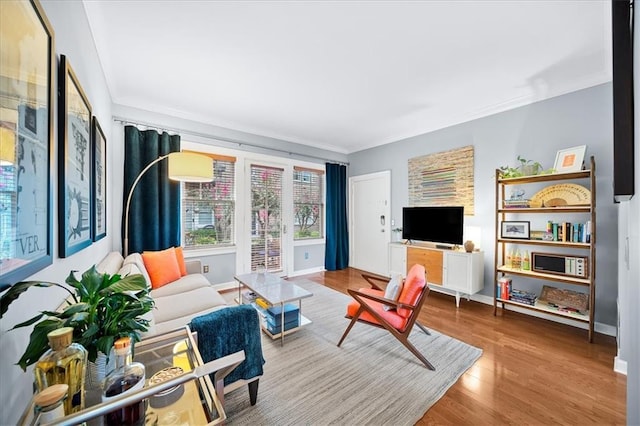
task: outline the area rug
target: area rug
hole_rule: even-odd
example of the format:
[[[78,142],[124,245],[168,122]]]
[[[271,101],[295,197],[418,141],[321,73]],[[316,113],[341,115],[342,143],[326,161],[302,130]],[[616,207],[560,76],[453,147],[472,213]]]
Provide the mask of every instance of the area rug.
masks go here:
[[[225,408],[230,425],[352,425],[373,424],[414,425],[447,390],[483,353],[479,349],[432,330],[430,336],[415,327],[409,339],[435,367],[436,371],[429,370],[386,330],[357,323],[340,347],[335,346],[349,322],[344,316],[351,297],[308,280],[295,280],[296,284],[312,292],[315,296],[302,300],[302,311],[313,323],[285,337],[284,346],[263,334],[264,374],[260,380],[257,404],[251,407],[247,388],[243,387],[225,395]]]

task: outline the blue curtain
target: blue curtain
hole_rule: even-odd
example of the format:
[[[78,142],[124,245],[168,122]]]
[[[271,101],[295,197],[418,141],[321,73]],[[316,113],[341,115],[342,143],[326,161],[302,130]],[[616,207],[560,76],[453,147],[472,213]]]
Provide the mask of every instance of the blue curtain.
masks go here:
[[[180,183],[168,179],[168,160],[165,159],[151,167],[144,175],[138,183],[132,197],[129,215],[129,253],[140,252],[147,250],[160,250],[170,247],[180,245]],[[153,130],[140,130],[133,126],[125,126],[125,148],[123,210],[126,208],[126,202],[131,186],[139,174],[147,165],[161,156],[180,150],[180,135],[170,135],[165,132],[161,134]],[[123,247],[124,243],[125,212],[123,211],[122,227]]]
[[[347,185],[346,170],[346,166],[338,164],[326,163],[326,235],[325,258],[325,269],[329,271],[344,269],[348,267],[349,257],[348,229],[347,222],[347,204],[346,191]]]

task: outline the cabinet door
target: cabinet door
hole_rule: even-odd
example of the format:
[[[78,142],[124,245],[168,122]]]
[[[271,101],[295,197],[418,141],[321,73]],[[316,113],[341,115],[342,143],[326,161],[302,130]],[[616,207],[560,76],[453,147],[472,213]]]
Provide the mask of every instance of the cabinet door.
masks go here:
[[[427,274],[427,283],[438,285],[443,285],[443,252],[439,250],[433,250],[421,248],[410,248],[407,249],[407,269],[409,269],[416,263],[424,266]]]
[[[471,293],[470,286],[470,276],[469,278],[471,256],[463,253],[446,253],[445,257],[444,274],[444,283],[443,287],[446,288],[469,294]]]
[[[390,268],[389,272],[389,276],[393,276],[395,274],[400,274],[405,278],[407,270],[406,264],[407,256],[407,251],[406,246],[392,243],[389,247],[389,264]]]

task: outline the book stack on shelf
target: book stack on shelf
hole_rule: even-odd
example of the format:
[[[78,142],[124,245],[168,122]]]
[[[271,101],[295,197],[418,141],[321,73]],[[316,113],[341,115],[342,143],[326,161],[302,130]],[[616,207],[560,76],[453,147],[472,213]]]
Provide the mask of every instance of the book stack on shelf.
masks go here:
[[[508,300],[511,292],[512,281],[511,278],[506,277],[502,277],[498,279],[497,286],[497,297],[501,299]]]
[[[259,313],[262,327],[274,336],[282,332],[282,309],[281,305],[270,305],[263,299],[258,296],[252,304]],[[300,326],[300,322],[299,307],[293,304],[284,304],[284,332]]]
[[[535,293],[525,291],[516,289],[512,289],[510,296],[510,300],[520,303],[532,306],[535,306],[537,298],[537,294]]]
[[[282,330],[282,308],[279,304],[271,307],[266,310],[266,329],[272,334],[279,334]],[[293,304],[284,304],[284,331],[286,331],[299,326],[299,307]]]
[[[584,223],[576,223],[566,222],[556,223],[548,220],[546,228],[546,232],[553,236],[553,241],[570,242],[590,243],[591,239],[591,220]]]
[[[529,208],[530,206],[530,200],[526,199],[509,199],[503,201],[504,207],[505,208]]]

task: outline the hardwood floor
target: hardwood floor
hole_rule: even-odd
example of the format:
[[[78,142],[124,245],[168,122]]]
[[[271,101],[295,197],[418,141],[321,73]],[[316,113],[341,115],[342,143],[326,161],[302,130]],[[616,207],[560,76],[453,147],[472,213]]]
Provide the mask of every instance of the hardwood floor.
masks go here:
[[[626,424],[626,377],[613,371],[613,361],[616,354],[615,338],[596,333],[593,344],[587,342],[587,331],[573,327],[513,312],[493,314],[493,306],[471,301],[461,300],[460,308],[456,309],[453,297],[431,291],[419,317],[423,325],[482,349],[484,354],[419,421],[417,425],[450,424],[465,425],[514,424]],[[315,273],[303,277],[346,293],[346,289],[366,287],[367,283],[360,277],[360,271],[350,268],[342,271]]]

